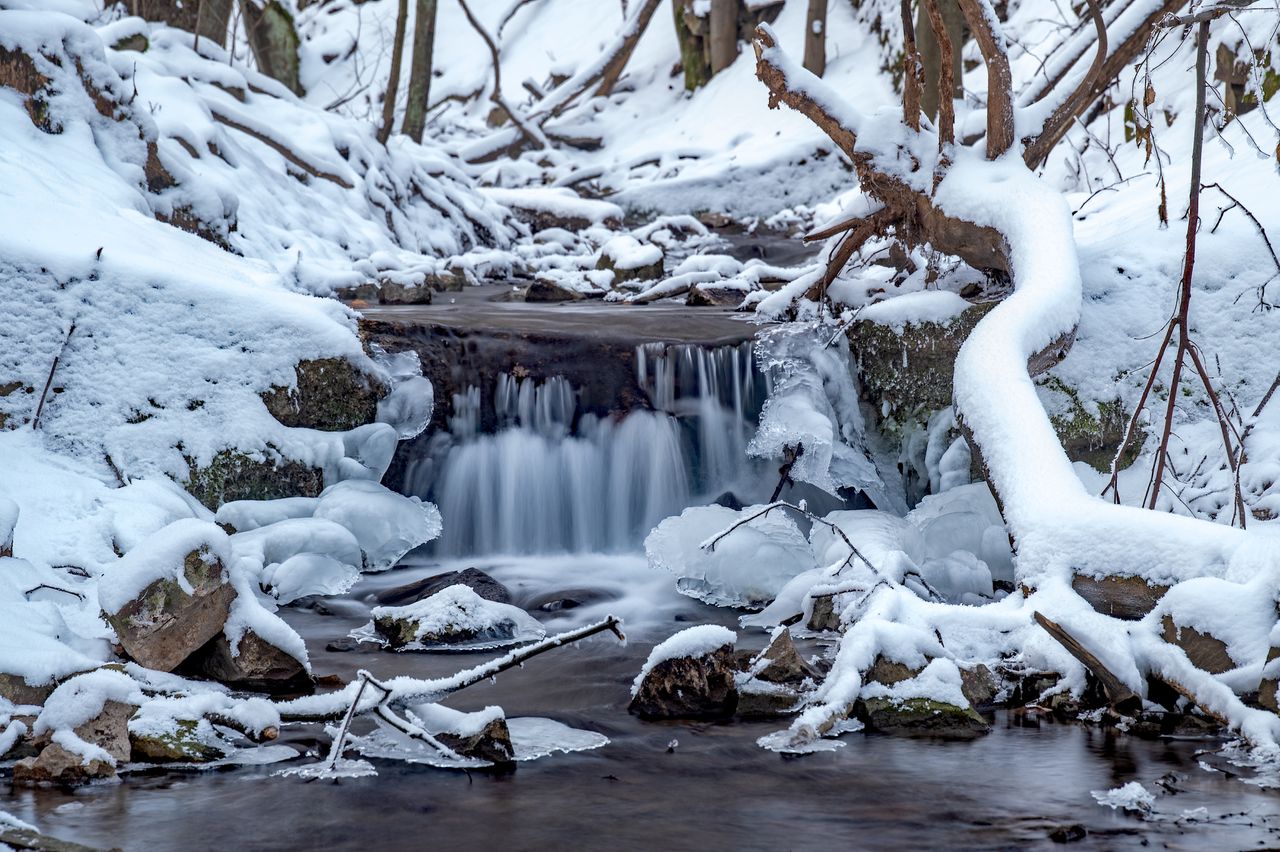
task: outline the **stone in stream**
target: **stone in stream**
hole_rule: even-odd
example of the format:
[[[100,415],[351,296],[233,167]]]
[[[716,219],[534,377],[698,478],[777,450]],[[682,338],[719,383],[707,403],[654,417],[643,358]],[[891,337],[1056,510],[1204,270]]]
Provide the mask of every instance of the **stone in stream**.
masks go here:
[[[576,301],[586,299],[585,294],[548,277],[540,276],[525,290],[524,301],[532,303],[538,303]]]
[[[632,282],[647,281],[656,281],[664,276],[664,254],[658,246],[641,242],[628,235],[621,235],[611,239],[603,245],[595,269],[610,270],[614,273],[613,283],[614,287]]]
[[[783,628],[758,657],[752,669],[754,677],[769,683],[798,686],[809,680],[816,684],[823,679],[822,672],[801,657],[793,642],[789,629]]]
[[[313,692],[314,684],[303,663],[285,651],[273,645],[250,629],[243,634],[234,654],[225,633],[221,632],[191,656],[183,668],[237,689],[289,694]]]
[[[690,288],[685,301],[686,305],[696,307],[713,307],[736,308],[742,304],[748,292],[744,287],[729,284],[703,283],[695,285]]]
[[[738,701],[733,643],[737,637],[730,631],[709,624],[683,630],[654,648],[634,686],[629,711],[647,719],[723,719],[731,717],[737,709]]]
[[[483,599],[499,603],[508,604],[512,602],[510,591],[501,583],[488,574],[475,568],[467,568],[463,570],[438,574],[400,586],[378,592],[373,596],[378,603],[385,606],[401,606],[413,603],[428,597],[450,586],[460,584],[468,587]]]
[[[96,759],[84,761],[83,757],[44,737],[37,742],[47,742],[37,756],[24,758],[13,766],[13,779],[16,784],[79,784],[94,780],[111,778],[116,775],[115,767],[108,762]],[[73,729],[77,737],[101,748],[118,763],[128,762],[131,754],[128,722],[138,708],[133,705],[108,699],[99,715]]]
[[[886,733],[958,739],[970,738],[989,732],[990,726],[973,708],[973,691],[980,681],[979,675],[966,682],[964,669],[960,669],[962,692],[969,703],[963,706],[922,697],[904,698],[881,696],[859,699],[855,711],[869,729]],[[864,683],[892,686],[914,678],[924,670],[924,666],[912,667],[879,654],[864,674]]]
[[[388,387],[379,379],[369,375],[345,358],[337,357],[299,361],[295,366],[295,383],[290,387],[274,386],[260,395],[270,414],[285,426],[334,431],[345,431],[376,421],[378,401],[388,393]]]
[[[184,720],[176,720],[164,730],[130,731],[131,760],[140,763],[204,763],[219,759],[226,755],[226,750],[218,745],[216,736],[207,722]]]
[[[480,731],[467,734],[447,731],[441,731],[435,735],[440,742],[463,757],[473,758],[487,761],[497,766],[506,766],[514,764],[514,752],[508,727],[505,718],[499,717],[487,723]]]
[[[126,653],[144,667],[167,672],[173,671],[186,659],[221,632],[227,620],[236,592],[227,580],[221,561],[205,547],[187,553],[183,565],[183,574],[192,591],[187,593],[175,579],[163,578],[153,581],[135,598],[113,613],[103,613],[115,631]]]
[[[486,600],[464,584],[454,584],[428,597],[403,607],[375,607],[371,612],[374,628],[391,649],[482,645],[487,648],[544,638],[545,630],[537,621],[518,607]]]

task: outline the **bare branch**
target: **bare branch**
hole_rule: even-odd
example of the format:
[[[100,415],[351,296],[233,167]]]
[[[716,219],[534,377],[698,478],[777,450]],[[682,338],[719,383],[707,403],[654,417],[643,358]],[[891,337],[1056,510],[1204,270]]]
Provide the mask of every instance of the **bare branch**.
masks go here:
[[[987,0],[959,0],[959,5],[978,44],[987,69],[988,81],[986,151],[987,159],[996,159],[1013,146],[1015,133],[1011,71],[1003,36],[999,28],[999,24]],[[1096,0],[1089,0],[1090,4],[1095,4]]]

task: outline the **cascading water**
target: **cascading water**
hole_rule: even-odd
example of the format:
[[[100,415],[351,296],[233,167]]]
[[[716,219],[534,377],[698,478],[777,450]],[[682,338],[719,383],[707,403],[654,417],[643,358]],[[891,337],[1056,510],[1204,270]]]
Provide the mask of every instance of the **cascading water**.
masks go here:
[[[767,391],[748,344],[710,348],[687,345],[644,344],[635,351],[636,383],[652,407],[604,416],[580,409],[578,392],[561,376],[541,381],[501,374],[492,392],[495,432],[481,433],[483,395],[476,386],[454,395],[448,436],[440,436],[428,458],[411,460],[406,480],[409,491],[438,504],[446,529],[436,549],[440,555],[623,551],[636,548],[653,525],[691,505],[709,502],[728,492],[747,500],[769,487],[760,474],[768,466],[748,459],[745,450]]]

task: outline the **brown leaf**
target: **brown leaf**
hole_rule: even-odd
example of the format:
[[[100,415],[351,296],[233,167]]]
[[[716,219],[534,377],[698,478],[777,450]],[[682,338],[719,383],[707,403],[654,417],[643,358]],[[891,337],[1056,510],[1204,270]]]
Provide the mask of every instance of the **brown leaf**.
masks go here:
[[[1149,106],[1154,103],[1156,95],[1155,91],[1152,85],[1149,82],[1145,89],[1144,98],[1144,106]]]
[[[1168,226],[1168,207],[1165,183],[1162,178],[1160,181],[1160,203],[1158,209],[1158,215],[1161,226]]]

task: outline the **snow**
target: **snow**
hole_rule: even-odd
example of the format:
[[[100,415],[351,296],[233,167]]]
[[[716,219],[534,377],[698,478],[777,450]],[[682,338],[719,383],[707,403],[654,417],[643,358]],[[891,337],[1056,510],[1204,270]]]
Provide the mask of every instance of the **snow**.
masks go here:
[[[100,746],[81,739],[73,730],[100,715],[108,701],[132,705],[142,704],[145,699],[136,682],[125,674],[107,669],[100,669],[71,678],[57,687],[46,701],[33,726],[33,733],[37,736],[48,733],[52,734],[52,741],[73,753],[80,755],[84,764],[96,759],[114,767],[116,760]]]
[[[708,655],[726,645],[733,646],[737,639],[737,633],[719,625],[698,625],[677,632],[653,648],[632,685],[631,696],[637,695],[645,678],[656,666],[666,661],[687,658],[697,659]]]
[[[1103,791],[1092,791],[1092,795],[1099,805],[1121,810],[1142,813],[1150,811],[1155,801],[1155,795],[1148,790],[1139,782],[1133,781],[1112,789]]]
[[[116,614],[127,604],[139,597],[148,586],[159,580],[174,581],[188,595],[194,590],[185,574],[185,558],[192,553],[198,553],[201,560],[211,565],[217,563],[225,568],[229,563],[231,553],[228,536],[222,529],[207,520],[184,519],[173,522],[142,542],[112,566],[99,584],[98,596],[105,613]]]
[[[418,643],[428,647],[441,647],[436,640],[426,640],[427,635],[473,634],[465,640],[445,646],[451,648],[484,648],[499,647],[543,638],[547,633],[536,620],[517,607],[484,599],[467,586],[458,583],[410,605],[395,607],[375,607],[370,614],[375,619],[407,620],[415,624]]]
[[[955,318],[972,305],[953,292],[945,290],[924,290],[912,293],[907,293],[867,306],[859,314],[859,318],[892,328],[900,334],[906,326],[928,322],[943,324]]]

